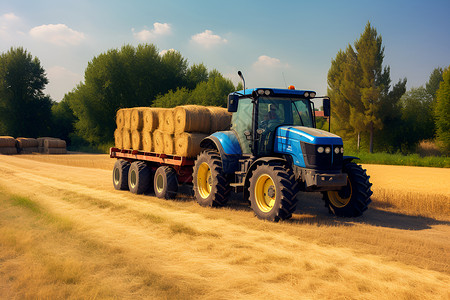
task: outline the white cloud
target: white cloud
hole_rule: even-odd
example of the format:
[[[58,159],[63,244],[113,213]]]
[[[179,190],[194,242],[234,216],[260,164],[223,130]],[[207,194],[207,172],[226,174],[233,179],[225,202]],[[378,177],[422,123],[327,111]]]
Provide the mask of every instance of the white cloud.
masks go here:
[[[152,39],[156,38],[160,36],[167,35],[171,33],[171,25],[167,23],[161,23],[155,22],[153,25],[153,29],[150,30],[144,29],[136,33],[134,28],[132,28],[133,36],[140,41],[148,41]]]
[[[11,22],[12,21],[17,21],[21,19],[13,13],[5,13],[7,14],[3,14],[0,18],[3,20]]]
[[[279,59],[270,57],[266,55],[263,55],[259,56],[257,61],[253,64],[253,66],[259,68],[259,67],[263,68],[272,67],[289,67],[289,65],[287,64],[283,64]]]
[[[76,31],[70,28],[64,24],[49,24],[47,25],[43,25],[32,28],[29,33],[33,38],[41,40],[60,46],[73,45],[77,45],[81,43],[85,38],[84,33]]]
[[[17,34],[23,36],[24,34],[22,30],[21,31],[22,23],[22,19],[17,16],[13,13],[6,13],[0,16],[0,38],[4,38],[5,40],[9,40],[15,37]]]
[[[53,100],[58,101],[62,100],[64,94],[70,91],[75,88],[77,84],[83,80],[83,75],[71,71],[61,66],[54,66],[46,70],[46,73],[49,80],[49,83],[46,88],[46,92],[50,94]]]
[[[175,52],[178,51],[172,48],[170,49],[161,50],[159,53],[160,56],[164,56],[167,52],[171,52],[171,51]]]
[[[228,42],[227,40],[223,38],[218,35],[212,34],[214,33],[210,30],[205,30],[204,32],[196,34],[191,37],[191,40],[198,44],[207,48],[220,44],[223,44]]]

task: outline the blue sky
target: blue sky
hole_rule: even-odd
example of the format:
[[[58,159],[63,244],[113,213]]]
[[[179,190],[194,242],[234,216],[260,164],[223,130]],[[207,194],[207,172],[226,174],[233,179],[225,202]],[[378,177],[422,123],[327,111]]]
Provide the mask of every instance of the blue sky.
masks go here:
[[[50,81],[46,91],[56,101],[60,101],[65,93],[73,89],[83,78],[86,66],[94,57],[112,48],[119,48],[125,44],[154,43],[161,52],[170,49],[180,51],[190,64],[203,63],[210,69],[217,69],[236,84],[239,80],[236,71],[241,70],[244,74],[247,86],[285,87],[292,84],[299,89],[314,89],[321,95],[326,94],[326,80],[331,61],[340,49],[344,49],[358,39],[368,20],[383,38],[385,49],[384,65],[390,65],[393,84],[406,76],[409,88],[425,85],[433,68],[450,66],[450,0],[406,1],[400,0],[382,1],[267,1],[263,0],[255,1],[195,1],[158,1],[96,1],[92,0],[62,1],[0,1],[0,52],[6,52],[12,47],[21,46],[40,59]]]

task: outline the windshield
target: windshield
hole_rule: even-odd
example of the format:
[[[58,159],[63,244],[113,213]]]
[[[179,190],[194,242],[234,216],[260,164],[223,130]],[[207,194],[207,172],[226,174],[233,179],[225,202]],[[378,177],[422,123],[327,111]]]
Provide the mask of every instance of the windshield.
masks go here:
[[[258,123],[260,127],[287,125],[313,127],[313,119],[311,115],[311,108],[309,100],[305,99],[275,98],[271,97],[260,97],[259,100]]]

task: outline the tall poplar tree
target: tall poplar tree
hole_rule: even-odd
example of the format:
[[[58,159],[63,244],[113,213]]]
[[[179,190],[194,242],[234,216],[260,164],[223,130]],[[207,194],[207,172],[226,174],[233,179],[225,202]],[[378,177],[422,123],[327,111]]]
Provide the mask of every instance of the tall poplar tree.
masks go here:
[[[347,131],[352,131],[358,138],[358,149],[361,132],[370,132],[370,152],[373,152],[373,146],[374,142],[373,137],[374,131],[382,129],[383,123],[380,114],[380,107],[382,106],[384,97],[389,94],[390,74],[390,70],[388,66],[383,69],[384,49],[381,36],[377,34],[376,29],[368,22],[364,30],[359,39],[355,41],[354,48],[349,44],[345,52],[339,51],[336,57],[332,62],[331,68],[328,73],[328,94],[332,97],[334,104],[332,112],[333,116],[338,122],[340,129]]]

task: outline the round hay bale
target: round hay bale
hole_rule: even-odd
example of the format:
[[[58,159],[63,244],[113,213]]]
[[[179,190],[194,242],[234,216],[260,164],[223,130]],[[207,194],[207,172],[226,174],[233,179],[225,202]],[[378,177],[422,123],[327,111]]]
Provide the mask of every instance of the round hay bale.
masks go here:
[[[124,127],[125,122],[124,109],[119,109],[116,113],[116,124],[118,129],[123,129]]]
[[[144,152],[151,152],[152,150],[152,133],[151,131],[144,128],[142,132],[142,148]]]
[[[213,133],[219,131],[227,130],[230,128],[232,115],[226,108],[210,106],[206,108],[210,111],[211,116],[210,133]]]
[[[131,115],[132,109],[130,109],[126,108],[128,109],[123,109],[124,119],[124,123],[123,128],[130,129],[131,129]]]
[[[143,149],[142,140],[142,135],[141,131],[137,130],[132,130],[131,134],[132,144],[132,149],[137,150],[141,150]]]
[[[17,138],[17,144],[19,148],[37,148],[39,145],[39,143],[37,139],[31,138],[27,138],[19,137],[21,138]]]
[[[143,112],[149,108],[147,107],[136,107],[131,109],[131,117],[130,126],[131,130],[142,130],[144,122],[143,116]]]
[[[39,148],[37,147],[28,147],[26,148],[21,148],[23,149],[19,152],[22,154],[28,154],[39,153]]]
[[[175,146],[174,140],[174,136],[175,135],[164,132],[163,138],[164,146],[164,154],[168,154],[170,155],[175,154],[174,144]]]
[[[172,134],[175,132],[175,127],[174,114],[172,109],[169,109],[164,112],[164,119],[163,130],[165,133]]]
[[[119,129],[119,128],[114,131],[115,147],[121,149],[123,148],[123,141],[122,130],[124,129]]]
[[[122,132],[122,135],[123,149],[131,149],[132,145],[132,142],[131,133],[130,129],[124,128]]]
[[[46,154],[66,154],[67,152],[68,151],[64,148],[46,148],[45,151]]]
[[[155,130],[153,133],[152,137],[153,143],[153,151],[155,151],[157,153],[164,153],[164,132],[160,130]]]
[[[56,139],[45,139],[44,142],[44,147],[47,148],[66,148],[66,142],[64,140]]]
[[[17,148],[15,147],[0,147],[0,154],[10,155],[13,154],[17,154]]]
[[[49,137],[39,137],[41,138],[37,138],[38,143],[38,147],[44,147],[44,144],[45,140],[49,139],[50,140],[60,140],[59,138]]]
[[[198,132],[209,133],[210,129],[210,119],[211,117],[210,110],[205,107],[196,105],[187,105],[183,106],[179,106],[174,109],[175,129],[175,133],[190,132]]]
[[[200,147],[200,143],[204,138],[208,136],[208,134],[200,133],[191,133],[183,132],[185,133],[178,134],[175,139],[175,151],[176,155],[181,156],[191,157],[195,157],[201,152],[202,148]]]
[[[16,143],[16,141],[13,137],[9,136],[0,136],[0,147],[15,147]]]
[[[41,153],[45,153],[45,148],[44,147],[40,147],[39,145],[38,150],[38,152]]]
[[[160,119],[162,124],[163,124],[163,118],[159,118],[160,112],[162,117],[163,117],[165,111],[169,110],[165,108],[148,108],[143,111],[143,127],[147,130],[152,131],[156,130],[159,126]]]

